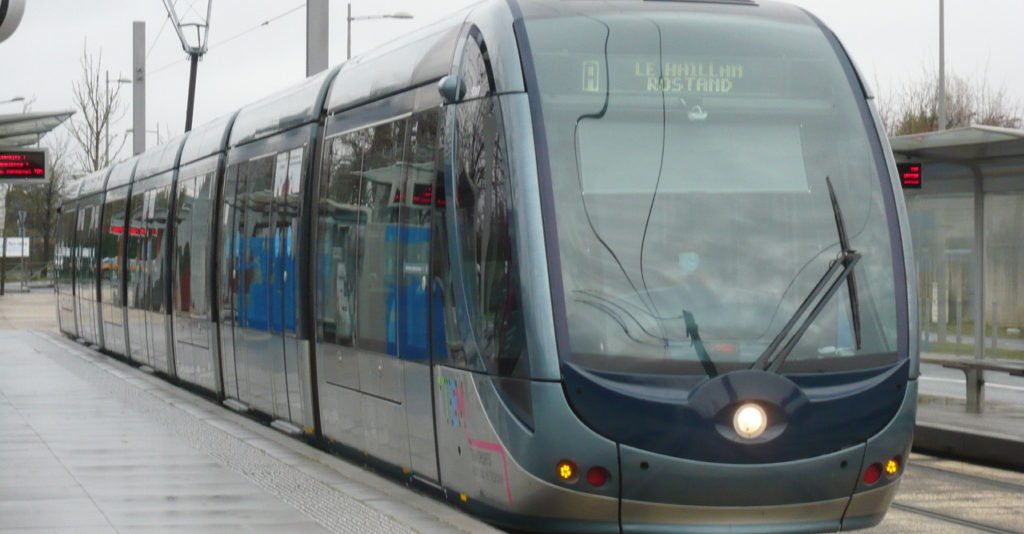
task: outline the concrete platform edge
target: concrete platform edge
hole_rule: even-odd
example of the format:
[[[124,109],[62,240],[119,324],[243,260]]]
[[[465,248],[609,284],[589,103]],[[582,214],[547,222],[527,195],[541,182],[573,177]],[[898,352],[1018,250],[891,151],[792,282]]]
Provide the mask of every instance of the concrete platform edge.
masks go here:
[[[961,459],[1006,467],[1024,472],[1024,442],[1009,436],[985,433],[974,430],[969,431],[959,428],[929,422],[916,424],[913,445],[913,451],[918,452],[946,456],[951,456]]]

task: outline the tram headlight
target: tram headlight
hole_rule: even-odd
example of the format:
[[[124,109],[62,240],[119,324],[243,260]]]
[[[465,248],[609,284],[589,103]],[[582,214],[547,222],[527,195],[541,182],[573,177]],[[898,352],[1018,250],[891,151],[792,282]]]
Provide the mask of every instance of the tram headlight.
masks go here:
[[[740,437],[747,439],[755,439],[761,436],[767,428],[767,415],[764,409],[756,403],[745,403],[738,408],[734,413],[733,422],[734,429]]]

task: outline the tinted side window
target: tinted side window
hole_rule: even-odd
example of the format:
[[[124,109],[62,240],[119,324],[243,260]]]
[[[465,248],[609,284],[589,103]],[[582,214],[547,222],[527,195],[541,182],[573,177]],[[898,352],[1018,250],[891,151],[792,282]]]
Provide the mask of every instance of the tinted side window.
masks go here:
[[[403,173],[403,160],[405,121],[397,121],[367,129],[368,139],[362,165],[359,206],[366,217],[361,223],[361,237],[365,246],[359,259],[357,294],[357,347],[393,355],[397,354],[397,302],[396,287],[398,239],[397,230]]]
[[[489,59],[486,46],[480,37],[478,31],[474,28],[466,42],[460,62],[459,74],[466,91],[463,99],[471,99],[488,96],[494,93],[494,83]]]
[[[122,306],[121,281],[121,257],[128,228],[126,222],[127,188],[122,188],[115,191],[108,192],[105,206],[103,212],[103,219],[100,229],[101,235],[100,266],[101,288],[101,302]]]
[[[484,98],[460,104],[455,108],[456,132],[454,188],[450,195],[454,197],[454,205],[449,207],[449,216],[455,217],[458,244],[453,262],[460,279],[456,281],[456,294],[467,309],[469,324],[459,323],[459,330],[470,361],[479,356],[489,372],[505,376],[529,376],[528,359],[524,355],[525,345],[519,294],[517,266],[514,260],[510,217],[512,202],[501,114],[496,98]]]
[[[317,307],[316,330],[317,341],[348,346],[352,346],[355,323],[355,309],[356,259],[359,254],[358,228],[365,216],[359,206],[360,172],[364,152],[367,145],[365,132],[353,132],[335,138],[329,142],[327,155],[324,160],[323,180],[319,197],[318,214],[317,275],[316,288]]]

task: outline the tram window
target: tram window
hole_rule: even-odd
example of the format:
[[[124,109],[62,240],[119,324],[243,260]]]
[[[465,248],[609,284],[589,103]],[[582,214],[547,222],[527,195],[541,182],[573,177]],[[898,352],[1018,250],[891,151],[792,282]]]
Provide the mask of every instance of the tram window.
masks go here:
[[[162,312],[166,311],[166,304],[164,292],[165,281],[163,272],[166,243],[167,228],[170,200],[170,186],[166,186],[149,193],[153,196],[147,220],[147,229],[146,238],[150,241],[148,246],[150,253],[148,259],[150,267],[150,277],[148,281],[150,300],[149,311]]]
[[[175,262],[174,275],[176,291],[172,294],[173,311],[189,313],[191,305],[191,265],[192,247],[191,242],[193,234],[192,225],[194,214],[195,178],[179,179],[178,194],[176,201],[175,244]]]
[[[270,326],[269,307],[271,277],[270,266],[270,239],[271,235],[270,206],[269,200],[272,196],[275,157],[264,157],[246,163],[241,166],[240,172],[245,175],[247,191],[240,201],[244,215],[244,232],[242,236],[243,241],[238,249],[241,254],[239,276],[240,292],[243,293],[242,306],[239,315],[243,325],[256,330],[268,330]],[[243,194],[240,185],[239,196]]]
[[[461,287],[470,317],[471,331],[462,330],[462,339],[472,336],[472,343],[463,343],[467,347],[473,346],[489,372],[505,376],[529,376],[528,358],[524,357],[525,346],[518,283],[518,274],[513,255],[510,214],[512,201],[500,110],[495,99],[487,98],[463,103],[457,107],[455,198],[454,214],[457,220],[460,257],[452,260],[461,262]],[[471,361],[475,354],[466,354]]]
[[[405,121],[397,121],[374,127],[369,130],[365,154],[362,161],[360,195],[359,204],[367,217],[360,221],[361,238],[364,244],[358,260],[357,311],[357,347],[397,356],[397,301],[396,288],[398,242],[397,231],[399,204],[394,202],[395,194],[400,192],[404,173],[402,161],[404,154]]]
[[[207,299],[208,287],[208,280],[206,273],[209,252],[211,245],[211,239],[213,208],[212,188],[214,182],[212,173],[208,173],[195,179],[193,189],[192,233],[191,242],[190,282],[192,311],[197,317],[208,318],[210,313]]]
[[[365,218],[359,205],[360,171],[369,136],[361,131],[337,137],[330,141],[323,171],[326,178],[321,186],[318,223],[317,270],[317,341],[352,346],[356,318],[355,307],[356,260],[359,254],[358,227]]]
[[[862,257],[846,286],[828,301],[792,350],[787,363],[850,365],[849,358],[868,366],[876,354],[892,362],[898,340],[880,325],[898,325],[892,233],[885,198],[892,194],[872,129],[862,93],[819,27],[809,21],[759,22],[721,17],[659,19],[617,14],[527,21],[544,119],[571,359],[587,367],[616,372],[703,372],[690,337],[695,324],[718,370],[749,366],[761,357],[841,250],[836,221],[840,210],[851,245]]]
[[[479,32],[474,28],[466,43],[463,53],[460,66],[460,76],[466,92],[463,98],[467,100],[491,95],[494,91],[494,83],[486,47],[480,39]]]
[[[128,233],[126,259],[128,271],[127,280],[128,280],[127,289],[128,307],[135,309],[144,309],[144,299],[145,292],[142,285],[145,275],[146,262],[144,257],[145,249],[144,236],[145,230],[144,217],[146,202],[146,193],[139,193],[132,196],[130,202],[130,216],[127,227]]]
[[[121,293],[120,289],[121,279],[121,255],[127,226],[125,222],[125,210],[127,202],[127,188],[121,189],[109,192],[103,212],[100,272],[101,281],[101,302],[121,305]]]

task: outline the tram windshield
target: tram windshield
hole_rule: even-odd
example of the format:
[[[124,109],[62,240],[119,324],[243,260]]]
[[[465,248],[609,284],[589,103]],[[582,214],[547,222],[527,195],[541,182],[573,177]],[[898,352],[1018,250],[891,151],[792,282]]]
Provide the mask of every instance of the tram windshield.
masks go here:
[[[527,17],[526,28],[536,70],[552,179],[560,261],[572,362],[594,371],[611,373],[702,374],[768,365],[786,347],[781,373],[821,372],[872,367],[896,361],[898,321],[893,253],[897,240],[890,188],[863,100],[841,57],[816,23],[801,12],[788,13],[784,20],[771,20],[732,8],[732,17],[709,8],[698,12],[595,12],[575,17]],[[836,291],[813,291],[818,284],[836,285]]]

